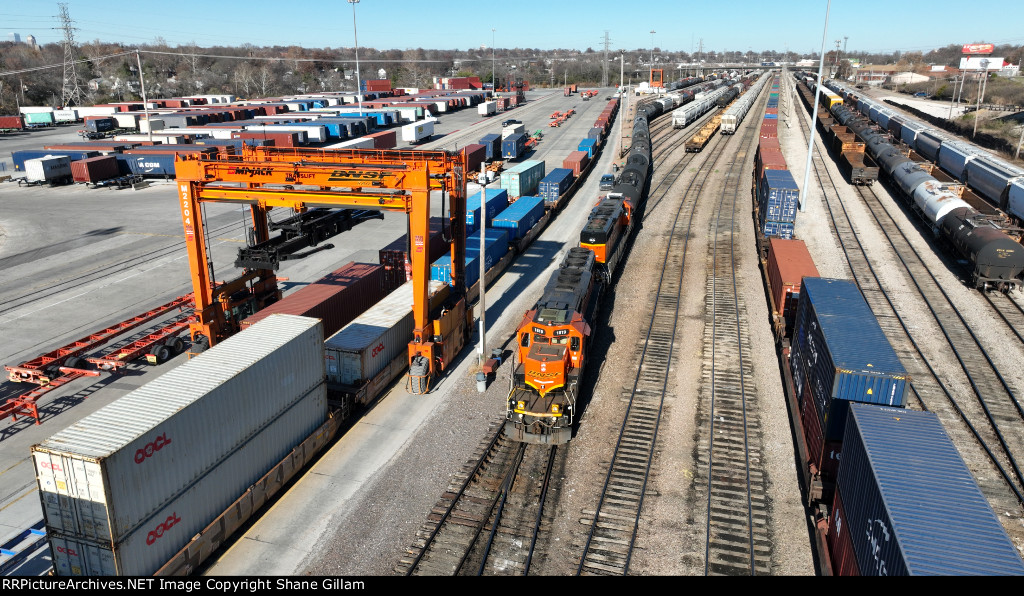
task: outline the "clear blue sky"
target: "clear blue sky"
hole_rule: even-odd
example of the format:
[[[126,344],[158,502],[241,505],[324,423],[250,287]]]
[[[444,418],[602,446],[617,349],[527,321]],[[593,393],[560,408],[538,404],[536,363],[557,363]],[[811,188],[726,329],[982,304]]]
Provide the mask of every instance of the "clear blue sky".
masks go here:
[[[496,47],[601,49],[604,31],[608,30],[612,49],[650,49],[653,28],[655,47],[672,51],[691,51],[703,37],[705,50],[816,52],[820,49],[826,1],[769,2],[746,0],[694,2],[683,0],[643,0],[630,2],[558,0],[515,0],[490,2],[479,0],[363,0],[356,5],[359,45],[381,49],[401,48],[467,49],[491,44],[493,27]],[[160,35],[170,44],[227,45],[300,45],[304,47],[352,47],[352,6],[344,0],[301,2],[250,0],[246,2],[180,0],[157,2],[114,0],[67,0],[71,17],[76,21],[78,41],[103,40],[134,44],[150,42]],[[1024,31],[1020,24],[1021,9],[1014,3],[979,5],[940,0],[925,3],[869,0],[833,1],[828,25],[828,49],[840,38],[848,37],[848,51],[926,51],[953,43],[983,42],[1024,44]],[[0,4],[0,40],[12,32],[35,35],[40,44],[61,41],[56,1],[11,2]]]

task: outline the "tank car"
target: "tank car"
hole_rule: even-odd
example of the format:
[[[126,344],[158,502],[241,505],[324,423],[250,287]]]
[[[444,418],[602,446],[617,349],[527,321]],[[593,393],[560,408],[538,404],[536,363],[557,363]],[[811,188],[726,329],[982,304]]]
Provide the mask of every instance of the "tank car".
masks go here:
[[[951,211],[941,220],[940,225],[943,238],[961,255],[973,264],[972,283],[975,288],[982,290],[990,288],[1005,291],[1021,286],[1020,276],[1024,270],[1024,250],[1021,245],[1010,238],[992,222],[968,207],[961,207]]]

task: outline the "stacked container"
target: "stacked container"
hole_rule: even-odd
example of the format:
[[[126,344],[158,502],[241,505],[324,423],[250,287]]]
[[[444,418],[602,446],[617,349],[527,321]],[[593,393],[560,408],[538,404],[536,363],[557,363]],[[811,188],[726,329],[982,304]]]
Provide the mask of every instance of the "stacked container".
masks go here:
[[[495,228],[507,230],[510,236],[510,240],[522,239],[543,216],[545,212],[545,199],[538,196],[523,196],[495,217],[491,225]]]
[[[489,134],[480,139],[479,143],[485,147],[485,161],[492,161],[501,157],[501,135],[497,134]]]
[[[538,186],[539,195],[544,198],[547,204],[553,206],[557,204],[560,198],[571,186],[575,178],[571,169],[563,168],[555,168],[541,180]]]
[[[847,411],[850,403],[857,402],[899,407],[904,407],[908,375],[856,285],[846,280],[805,277],[802,284],[791,348],[790,362],[796,393],[800,397],[809,456],[826,481],[834,480],[841,451]]]
[[[382,275],[382,283],[385,295],[390,293],[411,279],[411,258],[409,254],[409,243],[408,236],[404,235],[379,251],[379,261],[383,268]],[[431,217],[430,222],[430,235],[427,243],[429,263],[432,263],[446,253],[449,245],[444,241],[443,226],[443,220],[439,217]]]
[[[237,334],[31,448],[57,575],[151,575],[326,419],[322,325],[315,319],[279,314]]]
[[[836,485],[835,499],[826,542],[842,564],[832,569],[842,575],[952,575],[991,576],[1024,575],[1024,563],[935,413],[851,403],[845,425],[843,455]]]
[[[784,322],[785,335],[790,336],[793,331],[803,277],[820,277],[804,242],[800,240],[789,240],[770,237],[767,264],[767,271],[776,313]]]
[[[331,335],[372,306],[384,296],[383,279],[383,269],[381,265],[351,262],[337,270],[307,285],[259,311],[241,322],[242,328],[247,328],[275,314],[285,314],[317,318],[323,322],[325,335]]]
[[[414,321],[412,309],[413,303],[413,283],[409,281],[326,340],[320,359],[326,361],[327,383],[351,387],[358,387],[375,377],[397,358],[406,354],[413,335]],[[447,295],[445,283],[431,280],[429,287],[432,308],[439,305]]]
[[[502,171],[500,177],[500,184],[502,188],[507,190],[510,198],[516,198],[535,194],[539,184],[545,175],[545,161],[527,160],[507,170]]]
[[[481,214],[481,207],[480,192],[472,192],[467,197],[466,231],[468,235],[479,229],[481,225],[487,227],[496,215],[504,210],[509,204],[509,194],[507,190],[496,188],[483,188],[484,198],[483,206],[487,209]]]
[[[578,179],[586,169],[590,162],[589,155],[584,151],[573,151],[563,161],[562,168],[571,170],[573,174]]]
[[[590,158],[592,161],[597,150],[597,139],[592,138],[588,138],[581,141],[578,146],[577,150],[587,152],[589,158]]]
[[[799,199],[799,189],[789,170],[778,170],[764,169],[758,191],[759,223],[765,236],[769,237],[792,238],[794,229]]]

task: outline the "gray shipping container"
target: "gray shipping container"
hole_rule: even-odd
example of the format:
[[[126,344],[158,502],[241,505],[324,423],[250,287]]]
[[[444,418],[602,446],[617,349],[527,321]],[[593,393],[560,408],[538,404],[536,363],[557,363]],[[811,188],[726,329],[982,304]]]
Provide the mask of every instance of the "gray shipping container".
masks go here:
[[[140,576],[153,574],[248,489],[325,421],[327,410],[325,385],[321,384],[316,391],[311,392],[270,421],[258,432],[232,452],[222,463],[199,478],[183,493],[154,513],[132,533],[117,542],[88,540],[51,531],[49,536],[56,574],[63,576],[108,576],[117,575]]]
[[[48,156],[26,160],[25,165],[26,177],[28,181],[37,182],[52,182],[64,179],[70,179],[72,175],[70,158],[65,155]]]
[[[319,319],[278,314],[250,327],[31,448],[48,532],[117,544],[227,458],[275,418],[305,396],[324,390],[323,333]]]
[[[328,339],[325,344],[325,356],[328,382],[358,387],[375,376],[396,358],[406,352],[413,333],[414,323],[412,310],[413,298],[412,282],[408,281]],[[431,279],[429,289],[431,297],[443,289],[446,283]]]

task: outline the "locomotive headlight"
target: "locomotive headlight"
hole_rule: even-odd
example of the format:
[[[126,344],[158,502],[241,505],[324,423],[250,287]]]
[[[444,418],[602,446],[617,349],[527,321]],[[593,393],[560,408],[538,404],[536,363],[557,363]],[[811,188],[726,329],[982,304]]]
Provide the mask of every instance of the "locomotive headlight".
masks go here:
[[[553,404],[551,407],[551,412],[554,414],[559,414],[560,410],[560,408],[558,404]]]
[[[517,409],[521,410],[525,410],[525,401],[518,401],[517,404]]]

